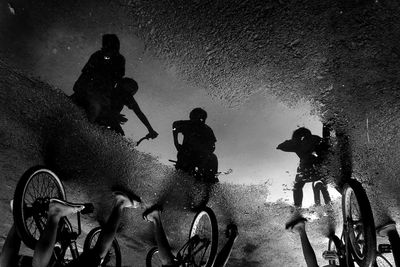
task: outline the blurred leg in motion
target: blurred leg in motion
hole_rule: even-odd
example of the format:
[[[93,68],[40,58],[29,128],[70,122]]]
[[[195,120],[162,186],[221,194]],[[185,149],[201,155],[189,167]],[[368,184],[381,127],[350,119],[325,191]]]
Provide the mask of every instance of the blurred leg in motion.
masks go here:
[[[315,253],[309,241],[305,228],[305,223],[306,219],[301,217],[300,217],[286,224],[286,229],[288,229],[299,234],[300,236],[302,247],[303,253],[307,266],[308,267],[318,267],[318,266]]]
[[[140,199],[132,196],[130,197],[125,194],[121,192],[114,192],[115,197],[114,202],[113,208],[109,217],[107,221],[104,226],[103,226],[98,239],[94,248],[94,251],[101,257],[99,258],[104,258],[107,254],[112,245],[114,239],[121,220],[123,213],[124,208],[136,208],[140,207],[141,203]]]
[[[224,267],[227,263],[231,254],[233,246],[238,236],[238,232],[237,227],[235,224],[231,224],[227,226],[226,234],[227,233],[228,240],[224,247],[222,248],[217,257],[213,266],[216,267]]]
[[[145,211],[144,215],[143,213],[143,218],[148,221],[153,223],[154,227],[154,231],[155,237],[157,244],[160,258],[163,265],[172,266],[176,263],[175,258],[171,251],[171,248],[162,225],[161,216],[161,212],[159,209],[155,208],[150,208],[149,210]]]
[[[17,266],[19,250],[20,250],[21,240],[18,235],[14,223],[8,233],[8,234],[2,249],[0,256],[0,267],[6,267]]]

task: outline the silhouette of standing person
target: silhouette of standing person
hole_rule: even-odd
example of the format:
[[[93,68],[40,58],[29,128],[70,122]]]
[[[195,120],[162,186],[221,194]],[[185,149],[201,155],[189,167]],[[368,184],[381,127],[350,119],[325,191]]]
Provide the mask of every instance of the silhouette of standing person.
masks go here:
[[[110,101],[112,90],[116,85],[125,76],[125,58],[119,53],[120,47],[120,42],[116,34],[104,34],[102,37],[102,48],[91,55],[88,61],[82,70],[81,74],[75,83],[73,88],[74,94],[71,96],[74,102],[85,109],[90,122],[95,122],[101,111],[101,109],[110,105]]]
[[[195,108],[189,113],[190,120],[182,120],[173,122],[173,136],[174,144],[178,152],[176,167],[195,176],[210,182],[215,182],[216,180],[215,176],[218,170],[218,160],[215,154],[214,154],[216,138],[211,128],[207,125],[205,123],[207,116],[206,111],[200,108]],[[182,143],[179,143],[178,136],[179,133],[183,135],[183,139]]]
[[[319,165],[322,161],[327,148],[321,137],[316,135],[312,135],[309,129],[302,127],[294,131],[292,135],[292,139],[284,141],[284,142],[278,145],[277,149],[287,152],[295,152],[300,159],[300,162],[298,167],[293,190],[294,205],[297,207],[301,207],[303,198],[303,188],[306,182],[321,181],[318,186],[318,190],[322,191],[324,198],[326,204],[331,202],[329,194],[327,190],[326,182],[322,178],[318,171]]]

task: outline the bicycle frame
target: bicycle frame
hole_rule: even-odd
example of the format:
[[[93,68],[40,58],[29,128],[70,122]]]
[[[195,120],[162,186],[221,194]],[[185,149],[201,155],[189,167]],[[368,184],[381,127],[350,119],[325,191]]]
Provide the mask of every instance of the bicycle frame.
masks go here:
[[[210,241],[206,239],[202,239],[197,235],[196,235],[189,239],[189,241],[178,251],[177,256],[177,258],[179,262],[182,266],[195,266],[194,263],[195,262],[194,257],[201,251],[205,248],[203,254],[201,255],[201,259],[203,259],[209,247],[211,242]]]

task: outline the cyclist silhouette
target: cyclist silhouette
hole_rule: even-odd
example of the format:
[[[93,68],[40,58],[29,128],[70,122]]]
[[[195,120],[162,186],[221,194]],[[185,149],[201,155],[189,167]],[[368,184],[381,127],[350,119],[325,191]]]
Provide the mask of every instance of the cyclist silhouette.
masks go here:
[[[323,194],[324,200],[326,204],[331,202],[326,183],[318,170],[323,159],[328,149],[326,142],[323,142],[322,138],[316,135],[312,135],[309,129],[302,127],[294,131],[291,140],[288,140],[278,145],[277,149],[287,152],[295,152],[300,159],[300,162],[298,167],[293,190],[294,204],[297,208],[302,206],[303,192],[302,190],[306,182],[311,182],[318,181],[318,186],[313,189],[317,192],[321,191]]]
[[[90,122],[95,122],[99,124],[110,128],[123,136],[125,134],[120,126],[128,120],[120,113],[125,105],[132,110],[146,127],[149,131],[148,138],[156,138],[159,134],[154,131],[147,118],[142,112],[133,96],[138,92],[138,84],[133,79],[127,78],[123,78],[125,74],[125,59],[119,52],[120,46],[120,42],[118,38],[115,34],[105,34],[102,38],[102,48],[94,53],[84,67],[80,76],[73,86],[74,93],[71,97],[74,102],[79,106],[85,109]]]
[[[180,169],[206,181],[213,182],[217,180],[215,176],[218,170],[218,160],[215,154],[214,154],[216,138],[211,128],[207,125],[205,123],[207,116],[206,111],[200,108],[195,108],[189,113],[190,120],[185,120],[175,121],[173,124],[173,134],[174,144],[178,152],[177,155],[176,169]],[[180,132],[183,136],[182,144],[179,143],[178,138]]]

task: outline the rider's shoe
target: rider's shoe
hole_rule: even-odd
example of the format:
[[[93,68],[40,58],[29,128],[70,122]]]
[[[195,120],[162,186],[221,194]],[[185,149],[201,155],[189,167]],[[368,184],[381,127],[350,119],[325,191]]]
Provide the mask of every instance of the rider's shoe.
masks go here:
[[[140,197],[136,196],[137,195],[127,193],[120,191],[114,191],[113,193],[115,197],[116,201],[116,203],[122,205],[123,208],[138,208],[142,206],[142,203]]]
[[[394,231],[396,231],[396,223],[394,221],[390,221],[384,225],[377,228],[376,231],[378,235],[378,236],[383,237],[387,237],[389,232]]]
[[[162,213],[163,209],[162,205],[156,204],[146,210],[142,215],[143,220],[150,222],[153,221],[153,217],[156,216],[157,216]]]
[[[301,226],[302,227],[305,223],[307,220],[307,219],[301,216],[299,217],[297,217],[290,221],[286,223],[285,228],[287,230],[289,230],[293,232],[295,231],[297,227]]]
[[[238,229],[236,224],[232,223],[230,223],[227,227],[225,233],[226,237],[229,238],[236,238],[238,235]]]
[[[48,215],[55,215],[63,217],[66,216],[76,213],[84,209],[86,207],[82,204],[76,204],[54,198],[51,198],[50,200],[48,213],[50,214]]]

